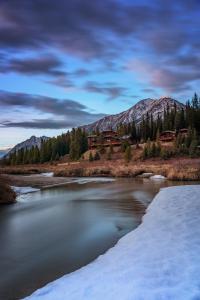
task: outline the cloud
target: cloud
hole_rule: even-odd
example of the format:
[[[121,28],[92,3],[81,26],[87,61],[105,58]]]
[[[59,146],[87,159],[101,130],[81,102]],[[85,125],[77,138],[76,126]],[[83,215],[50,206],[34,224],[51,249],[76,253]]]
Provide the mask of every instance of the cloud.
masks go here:
[[[73,81],[74,78],[82,78],[89,75],[90,71],[84,68],[80,68],[69,71],[63,70],[66,68],[60,59],[54,55],[50,55],[46,54],[46,55],[34,57],[30,57],[22,59],[23,58],[18,58],[10,59],[4,55],[0,56],[0,72],[5,74],[12,72],[19,73],[24,75],[41,76],[54,77],[51,79],[45,80],[47,83],[66,88],[73,87],[76,85]]]
[[[21,114],[20,120],[14,121],[6,120],[8,121],[1,121],[1,125],[7,127],[41,128],[50,129],[66,128],[86,124],[94,121],[104,116],[104,114],[91,113],[88,108],[84,105],[76,101],[68,99],[59,99],[38,95],[33,95],[21,93],[13,93],[4,91],[0,91],[0,106],[2,109],[6,109],[12,112],[17,108]],[[35,111],[39,113],[47,114],[53,116],[53,119],[49,117],[45,119],[34,119]],[[26,120],[27,115],[30,119],[30,121]],[[29,114],[25,113],[28,108]],[[31,120],[30,116],[33,116]]]
[[[111,100],[116,99],[116,98],[124,96],[126,97],[125,93],[127,90],[126,88],[114,85],[111,83],[106,84],[104,85],[96,83],[98,82],[88,81],[84,86],[83,88],[87,91],[89,92],[103,94],[107,95],[108,98],[106,99]]]
[[[1,12],[0,43],[1,47],[9,48],[34,49],[50,47],[58,48],[65,52],[85,58],[99,58],[99,55],[106,57],[110,57],[115,52],[120,53],[124,40],[128,37],[134,38],[133,43],[136,41],[147,43],[151,48],[160,53],[164,51],[170,53],[178,50],[184,46],[189,41],[194,42],[193,37],[194,31],[199,32],[199,23],[198,18],[194,18],[195,12],[197,12],[199,7],[198,1],[193,1],[189,5],[187,0],[168,1],[158,0],[154,2],[144,1],[117,1],[111,0],[90,2],[90,0],[74,0],[63,1],[45,0],[42,3],[34,0],[29,0],[28,5],[26,0],[21,0],[20,3],[16,0],[1,0]],[[193,28],[193,34],[190,32]]]
[[[8,53],[11,57],[9,70],[31,75],[45,74],[56,77],[47,81],[58,86],[75,85],[72,81],[78,77],[89,75],[88,71],[80,68],[72,72],[63,71],[63,67],[55,57],[47,58],[42,57],[40,60],[18,59],[12,57],[17,52],[21,54],[28,52],[42,53],[53,49],[52,53],[62,53],[80,58],[85,62],[92,59],[99,62],[99,67],[105,66],[104,72],[114,71],[117,65],[127,57],[131,57],[153,65],[153,69],[159,69],[157,73],[153,71],[153,79],[148,81],[152,83],[152,88],[161,88],[169,90],[169,83],[173,85],[171,90],[187,88],[198,74],[196,68],[192,69],[195,63],[190,63],[191,69],[187,76],[177,69],[177,64],[188,66],[186,62],[190,56],[197,56],[200,44],[198,37],[200,33],[200,21],[199,16],[200,2],[196,0],[181,0],[131,1],[109,0],[98,1],[84,0],[70,0],[66,1],[60,0],[45,0],[41,1],[29,0],[21,0],[19,5],[19,0],[1,0],[0,29],[0,44],[1,52]],[[91,92],[104,93],[110,100],[125,92],[119,87],[100,86],[88,84],[85,88]],[[165,65],[170,57],[172,66]],[[158,79],[159,75],[166,83]]]
[[[155,90],[151,88],[145,88],[141,90],[143,91],[141,92],[148,93],[155,93]]]
[[[61,61],[57,58],[55,56],[49,55],[50,56],[46,56],[40,57],[42,56],[36,57],[32,57],[24,59],[10,59],[4,67],[3,70],[5,72],[16,72],[25,74],[30,75],[41,75],[43,74],[53,76],[62,76],[67,74],[59,69],[62,65]]]
[[[128,64],[127,69],[135,73],[135,71],[139,75],[141,82],[145,82],[155,88],[160,88],[167,92],[172,93],[178,93],[186,90],[190,90],[192,82],[200,79],[200,73],[199,69],[194,69],[190,71],[184,72],[184,69],[180,68],[176,68],[173,64],[173,66],[167,65],[163,65],[151,64],[143,60],[135,59]]]
[[[75,122],[68,122],[64,120],[60,120],[42,119],[34,119],[31,121],[26,121],[18,122],[8,121],[1,123],[1,126],[10,127],[16,127],[30,129],[64,129],[73,127],[77,127],[76,126]]]

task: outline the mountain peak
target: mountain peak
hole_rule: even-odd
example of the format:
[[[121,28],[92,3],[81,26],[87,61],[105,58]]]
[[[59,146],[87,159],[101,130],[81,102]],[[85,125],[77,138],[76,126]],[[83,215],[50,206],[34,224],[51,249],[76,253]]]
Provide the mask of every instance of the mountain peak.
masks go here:
[[[34,135],[33,134],[30,138],[18,144],[11,149],[6,155],[6,156],[10,156],[8,155],[16,151],[19,151],[21,149],[31,149],[32,147],[36,147],[36,145],[39,149],[41,146],[42,140],[46,140],[50,138],[45,136],[37,137]]]
[[[115,115],[106,116],[103,118],[91,124],[82,127],[87,131],[90,132],[97,130],[97,129],[101,131],[106,130],[112,128],[113,130],[116,129],[119,124],[127,124],[133,121],[134,120],[137,126],[142,120],[148,112],[149,116],[151,113],[153,117],[155,120],[158,116],[158,115],[162,117],[164,114],[164,112],[167,108],[172,109],[176,103],[177,110],[178,110],[185,107],[184,104],[183,104],[176,100],[168,96],[163,96],[158,99],[147,98],[141,100],[129,109],[123,112],[119,113]]]

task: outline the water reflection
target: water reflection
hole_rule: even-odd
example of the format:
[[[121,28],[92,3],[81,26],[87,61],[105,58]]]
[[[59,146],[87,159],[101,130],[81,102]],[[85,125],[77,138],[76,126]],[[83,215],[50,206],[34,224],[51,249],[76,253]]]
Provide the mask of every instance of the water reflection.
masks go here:
[[[79,184],[73,181],[63,186],[20,196],[16,205],[0,208],[0,237],[1,253],[0,268],[1,272],[0,289],[0,299],[9,300],[15,300],[31,293],[48,282],[53,280],[88,263],[111,247],[125,234],[137,227],[147,206],[161,187],[182,183],[172,183],[167,181],[157,182],[141,179],[119,179],[112,182],[105,182]]]

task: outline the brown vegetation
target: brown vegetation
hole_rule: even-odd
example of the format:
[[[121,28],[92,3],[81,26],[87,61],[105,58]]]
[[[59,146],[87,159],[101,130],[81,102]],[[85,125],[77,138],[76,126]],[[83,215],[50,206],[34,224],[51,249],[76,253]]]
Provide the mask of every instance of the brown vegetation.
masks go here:
[[[109,177],[135,177],[145,172],[149,172],[166,176],[169,180],[200,180],[200,158],[177,157],[166,159],[159,158],[159,157],[143,160],[142,157],[143,149],[141,144],[136,148],[132,146],[131,160],[127,163],[124,158],[124,154],[117,146],[112,153],[110,159],[107,159],[108,153],[100,153],[100,160],[89,161],[89,155],[91,151],[94,157],[96,151],[92,150],[85,153],[83,158],[76,162],[72,162],[52,164],[44,163],[46,164],[27,165],[11,167],[4,167],[0,168],[0,173],[15,174],[29,174],[53,171],[55,176],[68,177],[106,176]]]
[[[16,200],[16,194],[11,188],[8,184],[6,180],[2,177],[0,177],[0,204],[10,204],[15,202]]]

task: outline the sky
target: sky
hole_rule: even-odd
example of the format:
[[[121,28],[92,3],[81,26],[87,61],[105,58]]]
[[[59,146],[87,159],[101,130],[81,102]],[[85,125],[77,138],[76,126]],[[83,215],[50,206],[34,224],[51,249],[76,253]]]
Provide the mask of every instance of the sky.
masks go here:
[[[131,0],[66,0],[0,0],[0,149],[9,147],[28,138],[32,135],[41,136],[52,136],[60,134],[71,128],[90,123],[106,115],[120,112],[129,108],[141,99],[150,98],[158,98],[162,96],[170,96],[183,102],[189,99],[198,88],[200,81],[200,0],[194,0]]]

